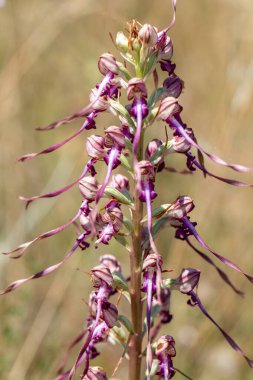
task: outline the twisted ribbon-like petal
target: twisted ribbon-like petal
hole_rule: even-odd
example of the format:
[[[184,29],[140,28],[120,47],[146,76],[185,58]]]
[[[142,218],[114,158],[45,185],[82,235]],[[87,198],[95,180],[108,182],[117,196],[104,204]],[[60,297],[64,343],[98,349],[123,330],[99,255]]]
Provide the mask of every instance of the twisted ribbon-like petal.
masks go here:
[[[4,295],[5,294],[13,291],[23,284],[31,280],[40,278],[45,276],[51,273],[57,269],[61,266],[71,257],[78,247],[79,246],[79,242],[77,240],[76,242],[69,253],[64,257],[64,259],[57,263],[33,275],[23,279],[18,280],[12,283],[4,289],[0,291],[0,295]]]
[[[29,247],[36,242],[55,235],[56,234],[64,230],[68,227],[75,222],[75,220],[79,218],[82,212],[80,208],[77,214],[69,221],[67,223],[56,228],[48,231],[38,236],[34,239],[30,241],[24,243],[20,245],[14,249],[10,251],[6,251],[2,252],[1,253],[5,255],[10,255],[14,253],[18,253],[18,255],[11,258],[20,258]]]
[[[229,168],[235,171],[244,173],[249,172],[253,172],[253,168],[247,167],[242,165],[234,164],[230,164],[225,161],[217,156],[208,152],[205,150],[194,141],[185,131],[184,127],[180,124],[176,118],[172,116],[168,118],[169,123],[193,146],[197,149],[199,150],[208,157],[214,162],[221,165]]]
[[[189,230],[200,244],[200,245],[206,249],[222,262],[224,264],[242,274],[252,283],[253,283],[253,277],[247,274],[236,264],[230,260],[219,254],[210,248],[201,238],[193,225],[187,217],[183,217],[182,219],[183,225],[189,229]]]
[[[247,357],[245,354],[235,341],[221,328],[218,324],[208,313],[205,309],[199,298],[193,290],[190,294],[191,298],[192,299],[187,302],[190,306],[198,306],[199,308],[206,317],[218,328],[231,347],[241,355],[242,355],[252,369],[253,367],[253,360]]]
[[[89,170],[92,164],[94,164],[96,161],[94,159],[90,159],[79,178],[78,178],[71,183],[64,187],[51,192],[35,196],[29,197],[25,197],[21,196],[18,198],[26,202],[26,208],[28,207],[30,203],[38,199],[46,198],[50,198],[58,196],[67,191],[71,188],[81,180],[83,179]]]

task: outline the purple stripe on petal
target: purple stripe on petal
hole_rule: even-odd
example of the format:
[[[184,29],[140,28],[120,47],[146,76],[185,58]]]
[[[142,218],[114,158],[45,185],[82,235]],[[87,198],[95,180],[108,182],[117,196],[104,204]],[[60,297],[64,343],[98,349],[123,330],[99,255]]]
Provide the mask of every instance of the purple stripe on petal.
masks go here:
[[[109,155],[108,162],[107,173],[105,179],[98,192],[97,191],[96,202],[97,204],[98,202],[102,196],[106,187],[108,184],[110,179],[111,173],[119,156],[119,150],[117,147],[113,147],[110,152]]]
[[[25,283],[31,280],[40,278],[45,276],[51,273],[57,269],[62,265],[71,257],[78,247],[79,246],[79,242],[77,241],[74,245],[70,252],[64,257],[64,259],[57,263],[33,275],[23,279],[18,280],[12,283],[4,289],[0,291],[0,295],[3,295],[7,293],[11,292],[15,290],[24,283]]]
[[[218,267],[216,265],[206,254],[199,250],[192,244],[188,238],[185,239],[188,245],[197,253],[207,262],[213,266],[215,268],[222,280],[226,282],[238,295],[243,296],[244,294],[241,290],[237,289],[233,283],[232,283],[227,274]]]
[[[192,299],[187,302],[190,306],[194,306],[197,305],[204,315],[218,328],[231,347],[241,355],[243,356],[251,368],[253,368],[253,360],[247,357],[242,350],[232,338],[221,328],[218,324],[208,313],[205,309],[196,293],[192,291],[190,294]]]
[[[183,216],[182,221],[184,226],[188,228],[193,235],[200,244],[200,245],[206,249],[222,262],[226,265],[232,268],[238,272],[242,274],[252,283],[253,283],[253,277],[245,273],[239,266],[228,259],[222,256],[216,252],[211,249],[201,238],[193,225],[188,218],[184,217]]]
[[[152,359],[151,340],[150,336],[151,320],[152,298],[153,288],[153,276],[154,274],[152,270],[150,271],[149,269],[148,273],[147,286],[147,336],[148,340],[146,358],[147,371],[148,375],[148,380],[150,380],[150,373],[152,365]]]
[[[140,170],[138,166],[138,162],[137,157],[136,155],[141,135],[143,119],[142,104],[142,100],[140,99],[136,99],[136,97],[133,103],[133,104],[136,103],[134,107],[135,107],[136,111],[136,124],[137,124],[133,142],[133,161],[134,171],[136,179],[136,188],[138,192],[141,192],[141,175]]]
[[[151,248],[153,251],[157,256],[158,257],[160,256],[155,244],[154,241],[152,234],[152,209],[151,200],[150,187],[149,183],[145,183],[145,193],[147,212],[148,228],[150,244]],[[159,264],[159,260],[157,260],[156,276],[156,280],[157,296],[159,301],[161,301],[161,283],[162,279],[161,268]]]
[[[150,245],[154,253],[155,253],[158,255],[159,255],[152,235],[152,209],[151,200],[150,187],[149,183],[146,183],[145,186],[145,196],[147,211],[147,221],[149,236],[150,241]]]
[[[24,243],[20,245],[16,248],[14,250],[2,252],[1,253],[5,255],[9,255],[14,253],[18,253],[18,256],[12,257],[15,258],[20,258],[24,253],[28,247],[29,247],[36,242],[55,235],[56,234],[63,231],[64,230],[68,227],[75,222],[75,220],[79,218],[82,212],[80,208],[78,212],[69,222],[65,224],[54,229],[48,231],[38,236],[34,239],[28,242]]]
[[[217,156],[206,151],[193,140],[185,131],[183,126],[177,121],[175,117],[171,117],[169,118],[168,119],[169,123],[184,137],[189,143],[208,157],[214,162],[218,164],[229,168],[235,171],[241,172],[244,173],[249,172],[253,172],[253,168],[247,167],[242,165],[234,164],[230,164],[225,161]]]
[[[29,197],[25,197],[21,196],[18,198],[26,202],[26,208],[28,207],[30,203],[38,199],[46,198],[50,198],[55,197],[67,191],[81,180],[82,180],[89,170],[91,165],[95,163],[95,159],[91,159],[87,164],[84,169],[80,177],[68,185],[64,187],[54,191],[45,194]]]
[[[134,153],[136,153],[139,143],[141,134],[142,126],[142,122],[143,118],[142,113],[142,105],[141,100],[137,100],[136,103],[136,113],[137,111],[136,118],[137,123],[136,130],[134,136],[133,145],[133,149]]]

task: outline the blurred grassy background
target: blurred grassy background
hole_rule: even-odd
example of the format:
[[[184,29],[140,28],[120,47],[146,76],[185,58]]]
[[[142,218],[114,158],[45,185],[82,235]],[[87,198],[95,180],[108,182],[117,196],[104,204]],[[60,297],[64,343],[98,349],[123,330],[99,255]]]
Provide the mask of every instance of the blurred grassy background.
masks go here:
[[[114,35],[125,27],[125,21],[134,18],[163,28],[171,18],[170,1],[146,0],[84,0],[45,0],[41,2],[34,0],[8,0],[0,10],[0,70],[1,176],[0,189],[2,210],[0,218],[1,234],[0,249],[8,249],[66,221],[75,213],[81,198],[75,188],[57,200],[42,200],[25,211],[17,195],[34,195],[66,184],[80,173],[86,159],[84,149],[85,135],[48,157],[41,157],[24,165],[16,163],[16,157],[27,152],[36,151],[69,135],[76,128],[68,125],[57,132],[41,134],[35,132],[33,127],[46,124],[81,108],[87,101],[89,91],[101,78],[96,68],[99,55],[107,50],[116,53],[108,34],[109,30]],[[209,150],[229,161],[252,166],[253,116],[253,4],[251,0],[179,0],[176,24],[171,33],[174,43],[176,71],[185,81],[186,87],[180,102],[184,105],[183,118],[195,131],[200,143]],[[23,380],[52,379],[63,352],[69,341],[79,333],[86,314],[85,300],[91,288],[88,277],[76,268],[89,269],[98,262],[99,253],[106,252],[116,253],[127,266],[128,256],[113,242],[112,246],[77,254],[66,266],[47,278],[29,283],[15,292],[1,298],[0,378],[6,380]],[[198,173],[193,176],[182,177],[171,174],[159,177],[162,202],[170,202],[180,194],[188,194],[194,199],[196,206],[191,219],[199,221],[199,232],[211,247],[238,263],[249,273],[253,273],[252,253],[253,247],[253,189],[237,189],[210,179],[205,179]],[[196,380],[248,380],[253,378],[252,372],[240,356],[229,347],[219,332],[197,310],[186,307],[186,297],[174,294],[172,301],[173,320],[165,332],[174,336],[177,343],[177,355],[175,365]],[[229,275],[246,294],[244,299],[237,298],[217,276],[214,270],[203,262],[181,242],[173,240],[173,231],[165,231],[158,245],[167,265],[178,273],[181,268],[190,266],[199,268],[202,272],[199,294],[208,310],[249,354],[253,357],[253,288],[243,277],[228,270]],[[69,230],[32,248],[21,261],[10,261],[0,256],[0,279],[1,287],[18,278],[29,275],[59,260],[71,245],[74,231]],[[122,350],[106,347],[101,363],[105,363],[110,374]],[[209,168],[224,176],[234,174],[209,163]],[[118,378],[127,379],[125,362],[118,372]],[[169,163],[182,168],[183,161],[177,158]],[[253,183],[252,174],[243,178]],[[153,136],[157,137],[162,132],[155,130]]]

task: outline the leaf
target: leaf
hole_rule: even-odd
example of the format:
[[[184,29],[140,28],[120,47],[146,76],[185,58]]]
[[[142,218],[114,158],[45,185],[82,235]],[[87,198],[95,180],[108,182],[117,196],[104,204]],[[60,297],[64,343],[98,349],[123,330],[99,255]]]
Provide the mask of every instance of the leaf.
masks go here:
[[[148,101],[148,107],[150,108],[157,102],[161,99],[163,94],[165,93],[165,89],[162,87],[157,88],[154,92],[153,90],[153,92],[149,98]]]
[[[131,173],[133,172],[132,169],[132,167],[125,155],[121,154],[119,159],[124,167]]]
[[[113,276],[113,280],[114,284],[117,289],[122,290],[129,292],[128,284],[127,283],[124,278],[120,272],[115,272],[111,275]]]
[[[128,197],[118,190],[110,186],[107,186],[105,189],[104,193],[107,195],[112,197],[118,201],[123,204],[129,205],[133,205],[130,196]]]
[[[120,244],[125,247],[129,252],[130,250],[130,248],[126,239],[124,236],[117,234],[118,235],[114,235],[115,240]]]
[[[171,204],[163,204],[153,209],[152,210],[152,217],[160,218],[160,217],[164,215],[165,211],[166,213],[169,208],[170,208]],[[143,223],[143,222],[147,221],[147,214],[142,220],[141,222]]]
[[[130,124],[135,127],[134,121],[133,121],[128,112],[126,108],[120,103],[116,101],[112,100],[109,101],[110,105],[114,110],[125,118],[126,118],[129,123]]]
[[[134,333],[133,329],[132,324],[129,319],[125,316],[123,315],[119,315],[118,317],[118,321],[122,323],[126,328],[130,334],[133,334]]]

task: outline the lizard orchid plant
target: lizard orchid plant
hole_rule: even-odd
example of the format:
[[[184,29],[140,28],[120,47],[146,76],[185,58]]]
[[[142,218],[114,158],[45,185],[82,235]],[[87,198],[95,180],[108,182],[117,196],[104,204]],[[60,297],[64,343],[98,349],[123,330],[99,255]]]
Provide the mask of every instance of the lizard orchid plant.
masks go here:
[[[184,268],[176,278],[168,278],[168,271],[163,270],[163,255],[157,249],[156,240],[161,230],[167,228],[175,228],[175,238],[182,240],[215,269],[224,282],[239,295],[243,294],[232,282],[224,271],[216,265],[217,260],[246,277],[253,284],[253,277],[235,263],[215,251],[199,235],[196,222],[189,218],[195,205],[189,195],[180,195],[176,200],[168,199],[168,203],[153,207],[153,199],[159,200],[156,181],[160,174],[176,170],[167,166],[167,156],[178,155],[185,157],[185,173],[191,173],[198,170],[209,176],[233,186],[249,187],[253,185],[222,177],[207,170],[204,164],[204,156],[216,163],[237,172],[253,172],[252,168],[226,162],[199,145],[193,130],[184,123],[181,116],[182,110],[179,99],[183,89],[183,82],[175,72],[176,66],[172,61],[173,53],[173,43],[167,33],[174,23],[176,4],[173,0],[174,12],[173,20],[167,28],[160,30],[154,26],[133,21],[128,24],[129,35],[120,32],[116,35],[115,44],[124,61],[119,61],[110,53],[101,54],[97,65],[103,79],[91,90],[89,104],[77,112],[38,130],[47,131],[58,128],[75,120],[82,120],[79,130],[64,140],[35,153],[27,154],[18,159],[23,162],[55,151],[79,136],[84,136],[89,159],[79,177],[64,187],[45,194],[21,198],[28,205],[36,200],[59,196],[76,185],[80,188],[80,206],[67,223],[48,231],[4,254],[14,258],[21,258],[28,248],[35,243],[57,234],[74,225],[78,235],[73,237],[73,247],[59,262],[29,277],[15,281],[1,291],[1,296],[13,291],[26,282],[46,276],[59,268],[78,250],[94,249],[100,245],[109,246],[112,239],[124,246],[129,256],[129,269],[122,269],[118,258],[108,253],[99,258],[99,264],[90,270],[93,289],[88,300],[89,311],[83,329],[70,345],[58,369],[57,380],[73,379],[78,372],[81,379],[104,380],[109,378],[103,368],[92,365],[92,360],[99,355],[97,345],[101,342],[116,342],[123,346],[122,357],[129,361],[128,379],[133,380],[160,378],[167,380],[179,373],[191,379],[174,365],[176,354],[176,342],[170,334],[170,322],[172,318],[170,303],[173,293],[178,291],[184,294],[189,305],[198,308],[220,331],[230,346],[240,354],[253,369],[253,362],[238,345],[208,313],[196,292],[200,277],[200,270],[192,268]],[[103,132],[86,135],[90,130],[96,129],[96,120],[108,112],[115,117],[115,124],[106,126]],[[120,305],[113,299],[117,292],[128,300],[130,318],[119,313]],[[146,131],[165,126],[167,135],[163,141],[157,138],[147,141]],[[71,349],[79,344],[79,352],[75,361],[70,368],[66,368]],[[106,169],[102,184],[96,177],[96,165],[102,161]],[[167,77],[163,83],[159,82],[159,70],[165,71]],[[161,335],[161,328],[167,325],[167,335]],[[153,83],[153,90],[148,89],[147,80]],[[146,364],[142,373],[142,363]]]

